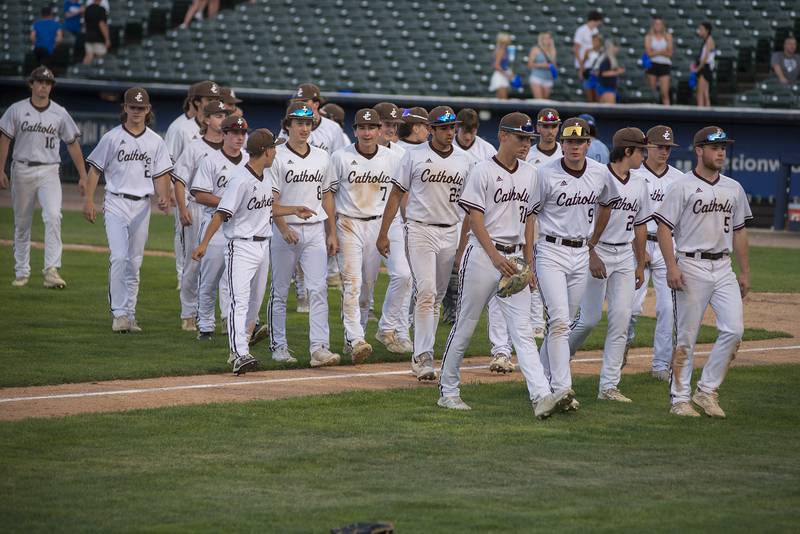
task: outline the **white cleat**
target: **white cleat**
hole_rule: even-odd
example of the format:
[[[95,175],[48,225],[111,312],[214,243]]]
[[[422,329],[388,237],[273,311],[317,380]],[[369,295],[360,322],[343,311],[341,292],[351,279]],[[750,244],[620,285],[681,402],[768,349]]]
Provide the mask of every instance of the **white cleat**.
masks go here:
[[[112,331],[118,333],[128,333],[130,330],[130,319],[126,316],[121,316],[119,317],[114,317],[112,324]]]
[[[697,389],[692,397],[692,400],[696,405],[700,407],[707,416],[715,418],[726,418],[726,414],[719,405],[718,400],[718,395],[715,393],[710,394]]]
[[[297,359],[292,356],[289,351],[288,347],[284,346],[273,351],[272,355],[272,359],[277,362],[284,363],[296,363]]]
[[[341,359],[340,355],[336,353],[332,353],[328,348],[323,347],[315,351],[311,356],[310,364],[312,368],[328,366],[334,366],[339,364]]]
[[[692,406],[690,402],[679,402],[672,405],[670,409],[670,414],[685,417],[702,417]]]
[[[505,374],[514,372],[515,366],[511,360],[511,355],[504,353],[499,353],[491,358],[489,368],[491,372],[495,372],[499,374]]]
[[[419,381],[432,381],[437,379],[436,372],[433,366],[433,354],[430,352],[426,352],[416,357],[412,357],[411,367],[412,371]]]
[[[352,345],[351,354],[352,363],[357,365],[362,363],[367,360],[372,353],[373,349],[371,345],[365,341],[361,340]]]
[[[658,371],[654,370],[652,371],[651,372],[651,377],[659,381],[665,382],[669,381],[669,370],[662,370]]]
[[[459,396],[441,396],[437,402],[438,406],[448,409],[454,410],[467,411],[471,410],[471,407],[464,402]]]
[[[193,316],[189,318],[185,318],[181,320],[181,329],[184,331],[189,331],[193,332],[197,330],[196,324],[196,320]]]
[[[403,353],[413,353],[413,342],[407,337],[397,337],[398,343]]]
[[[45,288],[53,288],[62,289],[66,287],[66,283],[60,275],[56,267],[52,267],[47,269],[43,273],[44,277],[43,284]]]
[[[375,339],[384,345],[389,352],[400,354],[404,353],[405,346],[398,340],[394,331],[382,331],[380,330],[376,332]]]
[[[532,403],[535,417],[541,420],[546,419],[558,411],[564,411],[564,407],[568,405],[573,398],[570,393],[570,390],[563,390],[561,391],[547,395]]]
[[[141,333],[142,329],[138,324],[135,318],[136,317],[129,317],[129,324],[130,326],[129,331],[132,333]]]
[[[604,400],[615,401],[625,403],[630,403],[633,401],[624,395],[616,388],[611,388],[601,391],[598,395],[598,400]]]
[[[296,313],[309,313],[309,305],[307,297],[302,297],[298,296],[296,304]]]
[[[29,277],[17,277],[13,282],[12,280],[11,285],[14,287],[22,287],[26,286],[29,282]]]

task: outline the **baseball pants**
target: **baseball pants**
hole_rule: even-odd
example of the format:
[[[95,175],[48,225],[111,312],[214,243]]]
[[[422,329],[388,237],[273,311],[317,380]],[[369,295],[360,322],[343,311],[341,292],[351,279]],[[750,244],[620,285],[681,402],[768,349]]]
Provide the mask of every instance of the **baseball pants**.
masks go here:
[[[174,241],[173,241],[175,256],[176,273],[179,284],[182,280],[182,276],[184,264],[184,256],[183,252],[185,244],[184,243],[184,239],[183,226],[180,221],[180,217],[177,205],[174,209],[174,217],[175,221],[174,230]]]
[[[134,317],[139,287],[139,277],[145,245],[147,240],[151,208],[149,197],[141,200],[130,200],[106,192],[104,204],[104,221],[110,252],[109,283],[109,298],[111,311],[114,317]]]
[[[257,322],[259,310],[263,301],[269,274],[270,252],[270,240],[259,242],[235,239],[229,241],[225,247],[225,272],[229,292],[228,319],[227,323],[230,352],[240,356],[249,354],[249,340],[254,327]]]
[[[336,222],[339,246],[337,257],[343,285],[341,311],[344,329],[345,344],[351,346],[365,339],[365,333],[371,300],[380,265],[381,257],[375,245],[382,219],[362,220],[339,215]]]
[[[287,243],[275,225],[272,244],[272,285],[269,304],[269,319],[272,336],[272,351],[288,344],[286,333],[286,306],[290,283],[298,261],[303,271],[309,306],[309,334],[311,355],[321,347],[329,348],[329,337],[327,287],[327,255],[324,222],[288,225],[299,237],[298,243],[292,244]]]
[[[508,332],[508,327],[497,303],[497,298],[493,298],[489,301],[488,308],[488,330],[492,356],[499,354],[511,354],[511,342]],[[544,312],[540,294],[538,288],[531,291],[530,319],[533,329],[540,328],[544,328]]]
[[[412,288],[412,277],[405,251],[405,238],[402,219],[397,216],[390,226],[388,235],[390,242],[390,254],[385,261],[389,276],[389,281],[378,327],[379,331],[394,331],[399,338],[405,339],[409,338],[410,323],[408,311],[410,307]]]
[[[697,388],[706,393],[715,393],[722,383],[739,347],[744,330],[742,298],[736,277],[732,270],[730,257],[726,256],[719,260],[704,260],[689,258],[677,252],[679,268],[683,274],[684,289],[673,293],[677,337],[671,364],[670,394],[672,403],[688,402],[690,398],[695,344],[704,313],[709,303],[714,312],[719,333],[697,384]]]
[[[647,251],[651,259],[649,266],[644,269],[645,281],[636,293],[631,321],[628,333],[628,343],[632,343],[635,337],[635,326],[637,319],[641,314],[648,287],[648,281],[652,279],[656,297],[656,324],[653,343],[654,349],[652,367],[653,371],[669,370],[672,355],[673,343],[673,327],[674,321],[672,293],[666,282],[666,266],[657,242],[647,241]]]
[[[212,238],[203,257],[199,263],[197,287],[198,301],[197,315],[198,319],[197,329],[202,332],[215,332],[216,296],[219,293],[219,306],[223,314],[227,314],[229,307],[229,278],[225,272],[226,264],[226,249],[229,244],[221,232],[217,232]],[[211,219],[205,219],[202,223],[201,232],[202,236]],[[189,264],[184,264],[184,277],[186,275]]]
[[[531,400],[536,401],[542,397],[551,393],[550,386],[543,370],[534,337],[529,315],[530,299],[530,291],[528,287],[513,295],[503,298],[495,297],[501,275],[476,239],[472,236],[465,249],[459,272],[459,292],[456,319],[447,340],[441,367],[440,380],[440,392],[442,396],[455,396],[460,394],[460,369],[463,358],[481,314],[489,301],[495,299],[503,319],[508,325],[513,344],[517,354],[520,368],[525,378]],[[510,258],[515,254],[504,254]]]
[[[440,307],[446,291],[455,258],[458,241],[457,227],[440,227],[409,221],[406,225],[406,252],[413,280],[415,301],[414,312],[414,357],[427,352],[433,353],[436,329],[439,321]]]
[[[191,256],[194,248],[198,245],[208,224],[203,222],[206,217],[204,207],[192,200],[187,203],[187,208],[192,218],[192,224],[188,226],[182,226],[182,240],[183,268],[181,274],[181,287],[180,291],[181,311],[181,319],[196,317],[198,311],[198,286],[200,262],[193,261]],[[219,251],[220,257],[224,257],[224,251]],[[224,258],[220,261],[224,263]]]
[[[44,270],[54,267],[60,268],[62,252],[61,227],[61,217],[62,194],[58,164],[37,166],[33,167],[14,161],[11,166],[11,190],[15,229],[14,238],[15,277],[30,277],[30,253],[31,231],[34,207],[37,199],[42,208],[42,217],[45,228],[44,241],[45,247]]]
[[[602,318],[603,303],[607,300],[607,319],[608,327],[605,340],[599,385],[600,392],[619,386],[627,336],[627,328],[630,321],[635,291],[635,268],[636,264],[632,245],[614,246],[599,243],[594,250],[605,265],[607,278],[599,279],[589,276],[581,303],[579,315],[573,326],[569,336],[570,355],[574,355],[583,345],[593,329]]]
[[[589,257],[587,247],[574,248],[541,240],[536,244],[535,269],[542,299],[547,317],[547,331],[540,354],[545,373],[549,378],[553,392],[572,388],[569,339],[570,327],[584,293],[589,273],[588,267]]]

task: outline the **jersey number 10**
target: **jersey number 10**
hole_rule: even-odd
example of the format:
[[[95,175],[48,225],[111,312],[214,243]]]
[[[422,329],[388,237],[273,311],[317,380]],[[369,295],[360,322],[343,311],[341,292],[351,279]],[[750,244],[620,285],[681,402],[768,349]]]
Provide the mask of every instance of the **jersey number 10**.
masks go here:
[[[57,138],[49,136],[45,137],[45,147],[48,149],[55,149],[56,147],[55,139]]]

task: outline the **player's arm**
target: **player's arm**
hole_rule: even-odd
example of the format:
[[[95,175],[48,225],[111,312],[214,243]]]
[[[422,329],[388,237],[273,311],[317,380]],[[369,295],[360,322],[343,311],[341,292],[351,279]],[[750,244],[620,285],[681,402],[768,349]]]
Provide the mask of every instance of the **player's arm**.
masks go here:
[[[744,227],[733,231],[733,251],[737,262],[739,266],[739,273],[737,277],[742,297],[745,297],[749,290],[749,275],[750,271],[748,247],[748,240],[747,231]]]
[[[523,247],[523,257],[526,264],[530,266],[531,274],[530,287],[532,290],[536,288],[538,284],[535,273],[533,252],[534,248],[536,217],[531,213],[529,213],[526,219],[525,228],[525,243]]]
[[[382,218],[381,225],[376,243],[376,246],[382,256],[387,257],[390,250],[390,242],[388,236],[389,229],[393,221],[406,193],[402,188],[395,184],[393,187],[385,206]]]
[[[165,172],[154,178],[154,186],[158,199],[158,205],[160,210],[165,213],[168,213],[170,205],[171,195],[171,185],[169,177],[171,173]]]
[[[322,202],[322,206],[327,215],[325,226],[327,235],[326,239],[328,256],[333,256],[337,253],[338,247],[336,228],[336,218],[334,194],[332,191],[326,191],[323,195]]]
[[[633,248],[637,264],[635,271],[635,277],[636,289],[639,289],[644,281],[644,269],[647,262],[646,254],[647,232],[646,221],[645,223],[634,225],[634,235]]]
[[[194,196],[196,201],[200,204],[210,207],[215,208],[219,205],[220,198],[213,194],[208,192],[193,189],[192,192]]]
[[[9,180],[5,172],[5,167],[8,155],[10,144],[10,138],[4,134],[0,134],[0,189],[5,189],[9,187]]]
[[[77,139],[71,143],[67,144],[67,149],[79,176],[79,190],[83,196],[85,193],[85,189],[87,178],[86,166],[78,139]]]
[[[88,172],[85,189],[85,195],[86,199],[84,205],[83,212],[84,216],[90,223],[94,223],[96,219],[96,212],[94,204],[94,195],[100,176],[100,172],[95,166],[91,165]]]
[[[273,189],[273,222],[283,238],[288,244],[295,244],[299,242],[299,235],[290,228],[281,214],[277,213],[275,206],[280,204],[280,193]]]
[[[316,215],[316,212],[305,206],[294,206],[290,205],[286,206],[280,205],[276,197],[275,193],[273,193],[273,204],[272,209],[273,217],[281,217],[291,215],[296,216],[304,220]]]
[[[657,233],[658,242],[667,270],[667,281],[668,285],[671,289],[682,290],[684,285],[681,272],[677,264],[673,243],[672,230],[669,226],[659,219]]]
[[[603,279],[607,277],[605,265],[596,253],[595,248],[607,225],[611,214],[611,207],[597,204],[597,208],[598,212],[593,233],[588,242],[589,250],[589,266],[592,276],[599,279]]]
[[[192,251],[192,258],[198,262],[205,254],[208,244],[220,227],[227,215],[221,211],[216,211],[212,217],[204,235],[196,248]]]
[[[179,215],[180,221],[183,226],[189,226],[193,223],[191,215],[186,206],[186,188],[184,182],[176,178],[173,182],[173,187],[176,205],[179,211]]]
[[[457,272],[459,268],[464,251],[466,247],[467,239],[470,227],[470,214],[467,212],[462,222],[455,259],[453,267],[453,272]]]

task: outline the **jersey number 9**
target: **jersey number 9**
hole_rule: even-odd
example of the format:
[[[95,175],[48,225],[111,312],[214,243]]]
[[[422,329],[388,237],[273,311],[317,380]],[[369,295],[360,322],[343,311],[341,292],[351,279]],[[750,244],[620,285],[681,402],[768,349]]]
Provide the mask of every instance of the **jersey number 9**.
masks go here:
[[[593,221],[594,211],[594,207],[590,207],[588,210],[588,222],[591,224]]]

